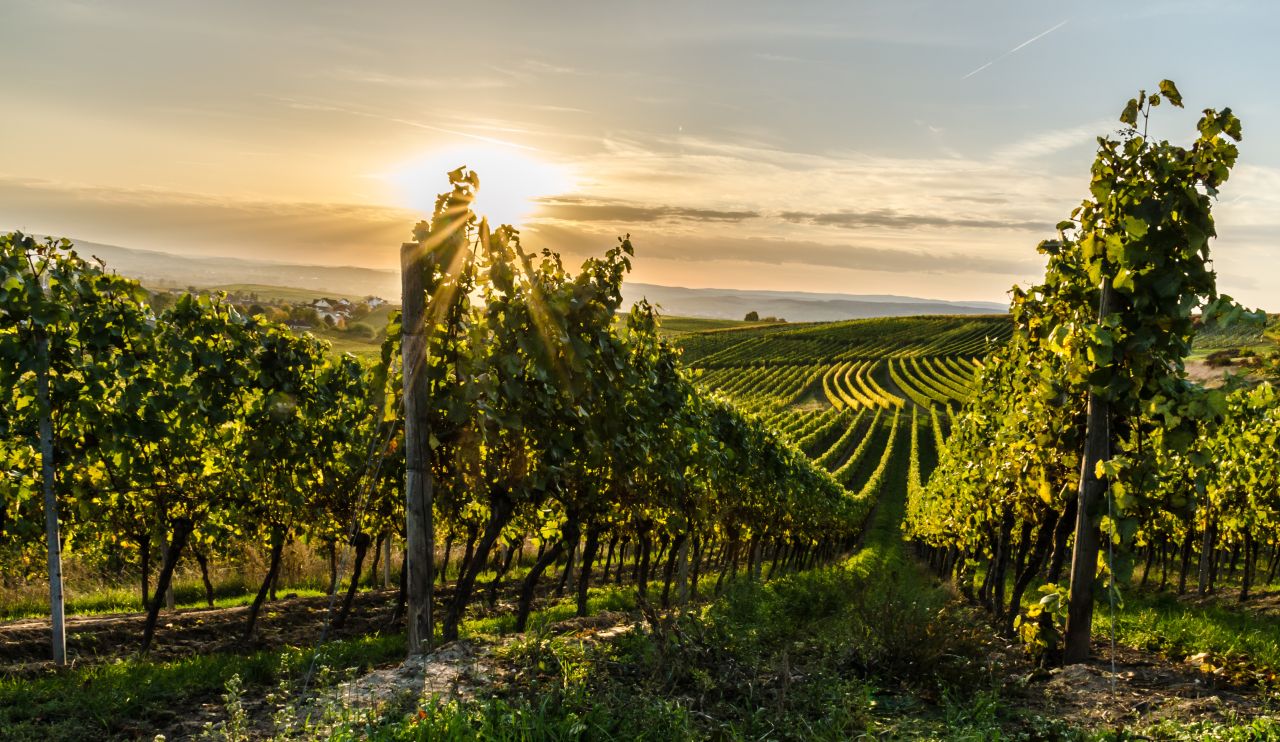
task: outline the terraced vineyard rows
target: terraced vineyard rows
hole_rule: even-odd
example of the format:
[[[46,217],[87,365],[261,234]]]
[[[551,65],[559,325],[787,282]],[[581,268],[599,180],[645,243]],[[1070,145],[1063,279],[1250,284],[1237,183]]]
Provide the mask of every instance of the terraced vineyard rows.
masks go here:
[[[678,340],[685,362],[697,372],[696,385],[704,392],[720,395],[791,442],[846,489],[860,511],[867,512],[885,494],[887,472],[893,459],[906,456],[907,479],[891,484],[906,491],[918,489],[935,464],[952,416],[971,395],[980,365],[978,358],[991,345],[1005,342],[1011,331],[1006,317],[962,317],[887,318],[812,325],[776,325],[689,333]]]
[[[880,318],[830,323],[737,328],[685,335],[679,339],[685,363],[692,367],[709,369],[742,366],[764,366],[810,364],[832,365],[838,362],[918,356],[951,356],[959,358],[975,358],[983,356],[991,345],[1002,343],[1011,336],[1011,324],[1003,316],[936,316]]]
[[[1010,322],[1000,316],[884,318],[812,325],[775,325],[690,333],[679,340],[686,364],[699,371],[698,387],[727,397],[739,408],[756,415],[814,455],[811,446],[828,439],[816,435],[837,424],[829,413],[920,409],[930,414],[936,408],[944,417],[959,409],[972,394],[982,354],[989,348],[1004,342],[1010,335]]]

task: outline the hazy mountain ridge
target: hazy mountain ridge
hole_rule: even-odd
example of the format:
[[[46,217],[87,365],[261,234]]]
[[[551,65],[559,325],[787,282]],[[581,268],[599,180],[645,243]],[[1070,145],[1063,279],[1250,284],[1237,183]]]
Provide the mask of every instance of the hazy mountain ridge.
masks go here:
[[[723,289],[696,289],[632,283],[623,285],[623,293],[628,305],[644,297],[661,307],[664,314],[679,316],[742,319],[748,311],[756,311],[762,317],[780,317],[794,322],[829,321],[886,316],[981,314],[1004,313],[1008,305],[991,302],[957,302],[888,295],[865,295]]]
[[[152,288],[203,288],[233,284],[257,284],[289,287],[345,295],[375,295],[397,302],[400,291],[399,272],[347,266],[319,266],[208,256],[188,256],[75,240],[76,249],[81,255],[102,258],[108,269],[139,280]],[[666,315],[740,320],[750,311],[791,321],[829,321],[870,317],[947,314],[985,314],[1007,312],[1007,305],[991,302],[956,302],[891,295],[868,295],[756,290],[689,288],[640,283],[624,284],[624,296],[627,306],[643,298],[661,306]]]
[[[347,266],[324,266],[278,263],[224,257],[186,256],[156,251],[134,249],[79,240],[74,240],[76,250],[83,257],[96,256],[104,261],[108,270],[136,279],[153,288],[202,288],[232,284],[258,284],[282,286],[348,295],[374,295],[393,300],[397,300],[400,292],[399,272]]]

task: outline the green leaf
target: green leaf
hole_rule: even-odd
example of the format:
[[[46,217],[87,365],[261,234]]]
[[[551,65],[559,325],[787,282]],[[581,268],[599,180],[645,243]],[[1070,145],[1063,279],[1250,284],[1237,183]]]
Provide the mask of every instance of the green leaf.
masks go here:
[[[1174,82],[1165,78],[1159,84],[1159,90],[1161,95],[1170,102],[1173,106],[1183,108],[1183,102],[1182,97]]]
[[[1128,235],[1136,239],[1140,239],[1146,235],[1148,231],[1148,224],[1144,220],[1137,217],[1129,216],[1125,216],[1123,220],[1124,229]]]
[[[1131,127],[1136,128],[1139,107],[1139,103],[1137,99],[1130,99],[1125,108],[1120,116],[1119,120]]]

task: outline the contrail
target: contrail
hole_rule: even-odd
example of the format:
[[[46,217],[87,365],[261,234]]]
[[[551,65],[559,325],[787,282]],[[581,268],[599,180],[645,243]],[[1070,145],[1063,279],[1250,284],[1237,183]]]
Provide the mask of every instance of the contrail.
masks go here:
[[[1063,20],[1052,27],[1019,44],[1008,51],[980,66],[962,77],[962,80],[968,79],[996,63],[1055,31],[1067,24],[1068,20]]]

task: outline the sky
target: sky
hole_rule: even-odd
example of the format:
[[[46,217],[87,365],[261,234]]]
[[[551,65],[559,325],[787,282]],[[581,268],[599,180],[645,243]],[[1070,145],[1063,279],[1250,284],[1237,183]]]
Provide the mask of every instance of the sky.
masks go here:
[[[525,245],[559,251],[572,261],[598,254],[629,233],[637,251],[633,280],[666,285],[909,295],[943,299],[1003,301],[1011,284],[1038,281],[1044,265],[1034,248],[1085,197],[1097,136],[1113,133],[1127,98],[1167,77],[1177,81],[1189,110],[1156,109],[1151,134],[1188,143],[1200,108],[1230,106],[1244,122],[1240,162],[1215,209],[1219,236],[1213,248],[1220,290],[1251,306],[1280,309],[1280,108],[1273,77],[1280,64],[1280,8],[1269,2],[762,2],[617,2],[424,2],[3,0],[0,17],[0,227],[143,249],[314,264],[393,268],[401,243],[447,185],[445,171],[466,164],[481,175],[480,211],[520,227]]]

